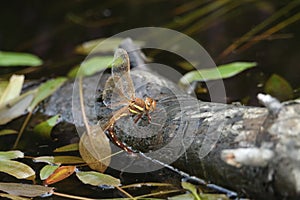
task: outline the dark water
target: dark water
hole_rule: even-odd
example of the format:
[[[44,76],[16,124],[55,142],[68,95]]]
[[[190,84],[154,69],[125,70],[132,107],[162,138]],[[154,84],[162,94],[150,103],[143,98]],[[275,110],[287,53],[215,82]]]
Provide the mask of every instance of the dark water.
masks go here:
[[[44,65],[39,69],[26,75],[27,79],[38,79],[42,77],[52,77],[64,75],[74,66],[85,58],[73,52],[76,45],[95,38],[108,37],[126,30],[139,27],[154,26],[163,27],[173,22],[177,22],[174,27],[175,30],[186,32],[201,19],[197,19],[189,23],[185,23],[181,21],[187,15],[197,10],[200,6],[193,5],[185,12],[179,13],[178,9],[185,4],[189,5],[183,0],[170,1],[164,0],[155,0],[143,1],[133,0],[123,1],[119,0],[105,1],[78,0],[52,1],[45,1],[31,0],[25,1],[10,0],[1,3],[0,10],[1,15],[0,22],[0,49],[4,51],[16,51],[29,52],[37,55],[45,61]],[[300,88],[300,68],[298,63],[300,56],[300,22],[296,22],[279,31],[274,37],[259,42],[243,52],[234,52],[223,58],[218,59],[221,52],[235,40],[281,8],[291,1],[268,0],[262,1],[257,0],[242,4],[227,14],[217,18],[205,25],[204,29],[193,32],[190,36],[196,40],[206,49],[217,64],[227,63],[233,61],[253,61],[258,63],[258,68],[249,70],[233,78],[225,80],[226,90],[229,102],[240,100],[248,96],[250,97],[249,104],[256,105],[255,94],[263,89],[257,86],[263,83],[273,73],[279,74],[287,80],[294,89]],[[155,56],[156,62],[160,61],[172,65],[181,72],[186,72],[178,66],[171,55],[167,56],[162,55]],[[266,30],[300,11],[299,7],[296,7],[263,30]],[[75,182],[68,182],[63,187],[74,191],[73,187],[87,187]],[[6,74],[15,70],[0,68],[0,74]],[[212,1],[204,1],[204,5]],[[111,193],[102,195],[109,197]],[[100,189],[94,189],[97,193]]]

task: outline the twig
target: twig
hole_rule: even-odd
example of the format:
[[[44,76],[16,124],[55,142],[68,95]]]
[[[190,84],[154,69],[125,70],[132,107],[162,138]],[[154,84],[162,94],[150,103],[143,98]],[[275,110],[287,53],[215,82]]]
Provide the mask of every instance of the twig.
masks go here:
[[[23,133],[32,115],[32,112],[29,112],[24,122],[23,123],[21,128],[19,132],[16,140],[13,146],[13,149],[16,149]]]

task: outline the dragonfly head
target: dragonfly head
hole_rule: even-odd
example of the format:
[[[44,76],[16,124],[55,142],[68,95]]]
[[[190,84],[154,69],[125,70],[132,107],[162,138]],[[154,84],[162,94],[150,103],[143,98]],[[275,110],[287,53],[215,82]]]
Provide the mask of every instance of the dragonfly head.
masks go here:
[[[156,106],[156,101],[153,99],[149,97],[146,97],[145,102],[145,106],[147,111],[151,111],[155,110]]]

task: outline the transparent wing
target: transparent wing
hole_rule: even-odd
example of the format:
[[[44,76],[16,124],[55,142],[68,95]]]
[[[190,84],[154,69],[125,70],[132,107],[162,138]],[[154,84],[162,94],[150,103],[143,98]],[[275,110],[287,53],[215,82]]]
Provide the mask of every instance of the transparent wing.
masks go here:
[[[123,106],[128,105],[128,100],[126,96],[124,96],[124,93],[117,87],[116,86],[114,81],[119,79],[119,77],[116,77],[110,76],[106,82],[105,85],[103,93],[103,101],[106,106],[114,110],[118,109]]]
[[[118,48],[120,49],[117,49],[114,55],[114,59],[112,65],[112,76],[114,80],[115,87],[129,100],[134,99],[135,97],[135,91],[133,83],[130,74],[130,66],[129,57],[127,53],[124,49]]]

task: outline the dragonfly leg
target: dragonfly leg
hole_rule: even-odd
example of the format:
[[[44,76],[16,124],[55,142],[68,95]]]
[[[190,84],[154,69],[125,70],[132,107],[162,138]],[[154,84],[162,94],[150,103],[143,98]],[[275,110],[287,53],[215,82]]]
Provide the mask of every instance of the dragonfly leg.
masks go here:
[[[137,123],[140,118],[142,117],[143,113],[142,113],[138,115],[134,121],[134,123]]]

